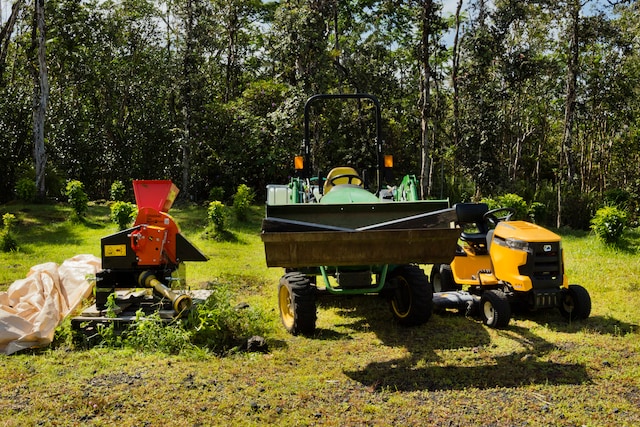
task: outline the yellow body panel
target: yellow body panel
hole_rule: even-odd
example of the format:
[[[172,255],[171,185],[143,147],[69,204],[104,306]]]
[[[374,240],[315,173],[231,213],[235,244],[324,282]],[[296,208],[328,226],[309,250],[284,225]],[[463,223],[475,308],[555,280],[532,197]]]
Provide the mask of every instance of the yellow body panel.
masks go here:
[[[466,250],[467,256],[456,256],[451,264],[452,271],[455,282],[461,285],[477,285],[480,283],[478,279],[479,273],[481,270],[488,271],[493,271],[491,260],[489,255],[476,255],[471,252]],[[481,274],[482,284],[497,284],[498,282],[497,278],[492,274]]]
[[[557,242],[561,240],[560,236],[538,225],[524,221],[510,221],[506,222],[500,222],[495,230],[495,235],[505,239],[512,238],[528,242]]]
[[[495,275],[503,281],[510,283],[516,291],[527,291],[532,289],[532,282],[530,277],[518,274],[518,267],[526,264],[527,258],[527,252],[513,249],[495,244],[490,247],[491,256],[494,262],[495,270]]]

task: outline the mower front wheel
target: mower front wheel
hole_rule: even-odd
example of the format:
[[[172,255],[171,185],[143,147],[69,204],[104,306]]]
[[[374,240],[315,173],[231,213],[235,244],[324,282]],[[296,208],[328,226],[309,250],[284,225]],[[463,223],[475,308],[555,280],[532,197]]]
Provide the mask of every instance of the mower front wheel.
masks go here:
[[[391,311],[400,324],[407,326],[419,325],[427,322],[431,316],[433,308],[433,291],[428,279],[423,270],[417,266],[413,265],[397,267],[390,275],[390,280],[393,285],[393,293],[390,300]]]
[[[288,332],[294,335],[311,335],[315,332],[316,322],[316,301],[315,288],[307,277],[303,274],[299,272],[288,272],[280,280],[278,291],[278,301],[281,320],[283,325]]]
[[[484,324],[493,328],[502,328],[507,326],[511,317],[511,309],[510,304],[506,295],[502,290],[492,289],[483,292],[480,301],[480,311]]]
[[[589,317],[591,309],[591,299],[587,290],[583,286],[573,284],[563,291],[559,308],[562,315],[568,320],[581,320],[586,319]]]

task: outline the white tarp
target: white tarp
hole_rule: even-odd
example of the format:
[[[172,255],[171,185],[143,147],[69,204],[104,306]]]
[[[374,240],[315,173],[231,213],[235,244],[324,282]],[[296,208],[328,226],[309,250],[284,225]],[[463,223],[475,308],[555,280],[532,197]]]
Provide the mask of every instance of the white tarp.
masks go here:
[[[31,268],[26,278],[15,281],[6,292],[0,292],[0,353],[9,354],[28,348],[45,346],[52,342],[56,328],[66,316],[72,312],[87,298],[91,295],[95,281],[91,280],[100,269],[101,260],[93,255],[76,255],[65,261],[60,266],[52,262],[36,265]]]

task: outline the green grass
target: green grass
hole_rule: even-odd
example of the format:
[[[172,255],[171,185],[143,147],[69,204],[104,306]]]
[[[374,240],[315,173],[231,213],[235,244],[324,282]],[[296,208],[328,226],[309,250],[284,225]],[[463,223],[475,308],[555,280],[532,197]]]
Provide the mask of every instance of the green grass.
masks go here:
[[[317,335],[311,338],[289,336],[280,325],[277,313],[276,286],[282,270],[266,268],[259,233],[262,208],[255,206],[247,223],[228,222],[233,241],[220,242],[204,238],[206,208],[176,207],[171,212],[186,236],[209,257],[209,262],[187,264],[187,278],[192,288],[204,287],[209,282],[226,284],[233,292],[233,304],[244,301],[264,311],[272,324],[268,338],[269,353],[237,353],[222,358],[198,348],[175,355],[106,348],[79,349],[59,343],[49,348],[0,357],[0,411],[3,425],[181,426],[210,425],[366,425],[631,426],[640,424],[640,294],[639,231],[628,232],[620,247],[606,247],[590,234],[561,230],[570,281],[587,287],[594,302],[591,319],[568,325],[556,310],[516,317],[505,331],[489,329],[476,320],[449,313],[433,316],[425,326],[405,329],[394,323],[386,303],[378,297],[322,297],[319,302]],[[62,206],[0,205],[0,214],[10,211],[18,217],[16,236],[21,248],[17,253],[0,253],[0,290],[5,290],[14,280],[23,278],[33,264],[50,261],[58,262],[80,253],[100,254],[100,238],[117,230],[105,206],[91,206],[87,219],[80,223],[66,220],[72,211]]]

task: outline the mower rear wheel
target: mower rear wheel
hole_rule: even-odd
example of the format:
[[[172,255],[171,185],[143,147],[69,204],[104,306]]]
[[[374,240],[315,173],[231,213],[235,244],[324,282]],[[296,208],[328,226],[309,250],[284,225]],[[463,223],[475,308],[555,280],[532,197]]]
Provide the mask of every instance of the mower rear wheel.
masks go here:
[[[287,272],[280,280],[278,291],[278,301],[281,320],[283,325],[288,332],[294,335],[311,335],[315,332],[316,322],[316,301],[315,288],[307,277],[303,274],[299,272]]]
[[[511,307],[506,294],[500,290],[492,289],[483,292],[480,301],[480,311],[484,324],[493,328],[502,328],[507,326],[511,317]]]
[[[428,279],[423,270],[417,266],[413,265],[399,266],[391,273],[389,278],[393,287],[393,293],[390,299],[391,311],[400,324],[407,326],[419,325],[427,322],[431,316],[433,308],[433,291]]]
[[[582,320],[589,317],[591,309],[591,299],[587,290],[583,286],[573,284],[569,285],[568,289],[564,290],[561,298],[560,309],[561,314],[568,320]]]
[[[431,275],[431,281],[433,288],[433,292],[437,292],[456,291],[461,289],[461,286],[455,283],[455,282],[450,264],[436,264],[432,266]]]

